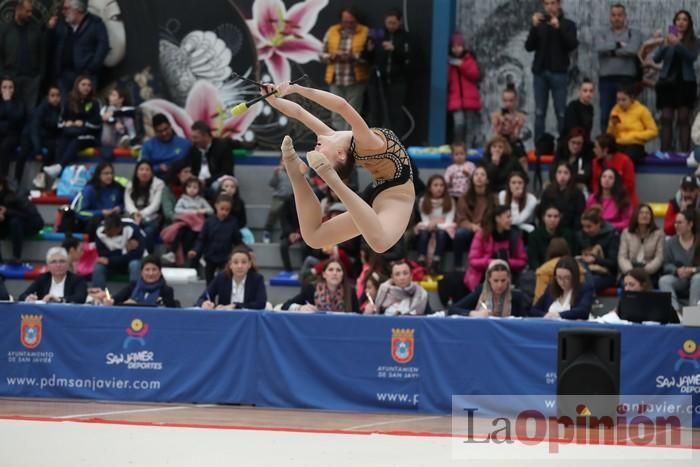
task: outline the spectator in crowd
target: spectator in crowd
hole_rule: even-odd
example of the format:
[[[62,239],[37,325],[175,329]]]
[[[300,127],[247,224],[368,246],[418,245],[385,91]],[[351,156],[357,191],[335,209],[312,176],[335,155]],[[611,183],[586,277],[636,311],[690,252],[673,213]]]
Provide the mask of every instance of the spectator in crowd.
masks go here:
[[[662,65],[657,63],[653,60],[653,54],[664,42],[664,36],[662,30],[659,29],[654,32],[652,36],[643,42],[638,54],[638,57],[641,63],[642,75],[642,86],[649,88],[655,88],[659,78],[662,67]]]
[[[672,236],[676,234],[675,226],[676,216],[679,212],[691,209],[696,210],[700,209],[700,180],[695,176],[688,175],[683,177],[681,181],[680,188],[672,199],[669,200],[664,220],[664,233],[668,236]]]
[[[481,230],[481,225],[486,214],[492,212],[496,205],[495,197],[491,189],[486,169],[482,166],[477,166],[470,177],[470,185],[465,195],[459,198],[456,208],[456,218],[457,228],[453,242],[454,266],[456,270],[463,270],[463,260],[470,247],[475,234]]]
[[[579,261],[586,268],[588,275],[588,280],[596,291],[599,292],[615,285],[617,274],[617,260],[619,248],[619,233],[608,223],[602,217],[601,209],[598,205],[585,209],[581,219],[581,230],[576,232],[576,239],[577,247],[580,251]]]
[[[264,309],[267,302],[267,293],[263,276],[256,271],[250,250],[244,246],[238,246],[232,250],[230,258],[224,271],[218,273],[214,280],[209,284],[197,301],[196,305],[204,309],[231,310],[236,309]]]
[[[520,158],[525,152],[524,146],[522,140],[524,139],[523,132],[526,119],[525,114],[519,111],[519,98],[515,86],[512,82],[508,82],[501,98],[501,110],[491,113],[491,137],[499,136],[504,137],[511,145],[515,149],[516,157]]]
[[[636,191],[636,185],[635,168],[633,162],[626,154],[619,152],[614,137],[608,134],[602,134],[597,137],[594,142],[594,153],[595,157],[592,163],[591,178],[591,192],[597,192],[599,188],[600,177],[603,171],[608,168],[614,169],[622,178],[622,183],[633,207],[638,204],[638,197]]]
[[[18,264],[22,262],[22,258],[23,242],[39,232],[43,226],[43,221],[35,206],[26,197],[20,196],[12,190],[5,175],[0,174],[0,238],[5,239],[9,237],[11,243],[12,255],[12,262]],[[0,261],[2,261],[2,255],[0,250]]]
[[[491,188],[495,194],[505,189],[507,179],[511,172],[517,171],[526,172],[521,163],[512,153],[512,148],[506,139],[498,136],[491,139],[487,144],[484,151],[483,159],[483,163],[487,171]]]
[[[355,292],[349,284],[346,272],[341,262],[337,260],[329,260],[323,266],[322,272],[315,282],[303,285],[300,293],[285,302],[282,306],[282,310],[310,312],[321,311],[328,311],[354,313],[360,312]]]
[[[584,129],[585,143],[590,145],[594,116],[594,110],[593,101],[595,90],[593,82],[588,78],[584,78],[580,84],[577,99],[573,100],[567,105],[565,113],[565,119],[563,135],[567,135],[575,128]]]
[[[115,146],[126,147],[130,147],[137,135],[135,123],[135,109],[129,106],[128,97],[126,90],[118,86],[113,87],[108,96],[108,104],[101,109],[101,114],[103,125],[101,140],[102,146],[110,149]]]
[[[444,176],[448,192],[455,202],[460,198],[466,194],[470,185],[470,179],[473,172],[476,167],[474,163],[466,159],[466,148],[463,142],[456,142],[451,145],[452,159],[453,163],[447,167]]]
[[[234,175],[234,158],[233,151],[236,146],[236,142],[230,138],[215,138],[209,125],[203,121],[197,121],[192,125],[191,130],[192,147],[190,148],[189,155],[193,172],[196,175],[204,182],[207,187],[224,175]]]
[[[565,239],[560,237],[557,237],[552,239],[546,251],[546,261],[536,269],[535,276],[536,278],[534,296],[534,301],[537,301],[542,296],[553,280],[556,266],[560,258],[568,256],[572,256],[572,250]],[[586,271],[579,263],[579,278],[581,283],[585,282]]]
[[[93,82],[86,76],[80,76],[76,79],[67,101],[63,104],[59,126],[63,129],[57,149],[57,158],[55,164],[43,167],[44,172],[53,177],[57,177],[65,166],[69,165],[77,159],[79,151],[89,147],[96,146],[98,137],[101,131],[102,120],[100,116],[100,103],[94,96]]]
[[[273,230],[279,219],[281,224],[282,211],[285,203],[293,194],[291,183],[287,174],[286,169],[280,157],[280,164],[274,170],[268,184],[273,190],[271,203],[266,220],[263,233],[263,243],[270,243]]]
[[[691,135],[694,146],[693,154],[694,154],[695,161],[700,163],[700,114],[699,112],[695,119],[692,127],[692,131]]]
[[[573,169],[573,183],[579,185],[581,189],[589,190],[591,185],[592,155],[592,143],[586,140],[586,134],[584,129],[580,128],[573,128],[568,131],[564,144],[559,145],[555,158],[554,165],[557,167],[560,161],[570,166],[570,170]],[[553,179],[556,170],[550,170],[550,177]]]
[[[143,231],[145,235],[146,247],[151,254],[154,250],[155,242],[159,232],[162,219],[160,212],[163,192],[165,185],[162,180],[154,176],[153,168],[150,162],[143,160],[137,163],[131,180],[127,185],[124,199],[125,211]]]
[[[410,76],[412,72],[413,52],[409,34],[404,29],[402,23],[402,14],[400,10],[391,9],[384,14],[384,28],[370,30],[363,57],[371,66],[368,90],[369,114],[368,120],[372,126],[392,129],[397,135],[401,135],[405,131],[404,114],[402,107],[407,97]]]
[[[8,174],[11,163],[17,159],[17,148],[19,144],[25,118],[25,113],[23,105],[16,95],[15,84],[13,79],[6,77],[0,79],[0,174]],[[21,173],[18,173],[16,166],[15,174],[18,184],[21,179]]]
[[[533,224],[535,211],[538,201],[535,196],[527,191],[528,180],[526,175],[522,171],[518,170],[510,173],[507,179],[506,188],[498,193],[497,200],[498,204],[510,207],[512,215],[512,224],[527,234],[533,232],[535,228]]]
[[[155,256],[150,255],[143,258],[140,264],[140,275],[137,281],[132,281],[125,287],[110,298],[105,298],[102,304],[109,305],[115,305],[128,304],[146,306],[157,306],[171,308],[178,308],[179,306],[174,296],[174,291],[172,287],[168,286],[165,279],[162,274],[162,269],[160,260]]]
[[[629,225],[632,214],[633,208],[630,203],[629,198],[622,184],[621,177],[614,169],[608,168],[601,173],[597,190],[589,195],[586,205],[589,208],[595,205],[600,206],[603,220],[611,224],[617,231],[621,231]]]
[[[563,135],[568,83],[569,54],[578,47],[576,23],[564,17],[559,0],[542,0],[544,11],[535,13],[532,17],[532,24],[524,48],[529,52],[535,52],[532,68],[534,83],[535,109],[535,125],[534,136],[536,142],[545,132],[545,126],[550,92],[552,93],[559,134]]]
[[[95,169],[91,179],[83,189],[77,202],[74,206],[78,219],[84,223],[84,230],[93,239],[98,226],[105,217],[113,213],[121,215],[124,211],[124,189],[119,183],[115,181],[113,164],[106,162],[100,162]]]
[[[18,298],[19,302],[32,302],[41,301],[47,303],[69,303],[84,304],[87,294],[87,288],[84,280],[69,270],[69,257],[65,249],[61,247],[51,247],[47,253],[46,262],[48,271],[38,276]]]
[[[664,257],[663,274],[659,281],[659,290],[672,293],[672,305],[677,312],[681,311],[678,299],[678,293],[689,293],[689,304],[696,305],[700,299],[700,274],[698,274],[698,266],[700,266],[700,249],[698,249],[697,232],[698,213],[693,209],[688,209],[677,213],[675,222],[676,234],[664,243]]]
[[[545,292],[532,308],[531,315],[540,316],[549,319],[587,320],[592,308],[594,292],[588,284],[580,282],[579,266],[573,257],[567,256],[559,259],[555,269],[554,278]]]
[[[514,277],[522,271],[527,264],[527,256],[524,245],[522,231],[516,228],[512,228],[512,216],[510,207],[499,205],[493,210],[489,218],[484,219],[481,230],[475,234],[474,239],[471,245],[468,258],[469,267],[464,277],[464,282],[469,291],[474,291],[483,278],[488,265],[492,259],[502,259],[508,262]]]
[[[461,33],[455,31],[451,38],[450,45],[448,73],[448,97],[447,108],[452,117],[453,125],[453,141],[463,141],[467,147],[474,147],[478,146],[477,137],[477,132],[480,122],[481,100],[478,84],[480,77],[480,71],[475,57],[472,52],[465,47],[465,42]]]
[[[205,281],[210,284],[216,271],[224,267],[233,248],[242,242],[238,221],[231,214],[233,202],[231,196],[224,194],[219,194],[214,204],[215,214],[207,218],[194,248],[188,252],[188,257],[192,260],[196,258],[203,257],[206,262],[205,271]]]
[[[241,196],[239,189],[239,183],[236,177],[228,175],[223,175],[216,183],[220,193],[230,195],[233,201],[231,212],[231,215],[237,219],[239,227],[244,243],[254,243],[254,237],[251,230],[247,226],[247,216],[245,203]]]
[[[383,314],[389,316],[418,315],[425,315],[428,308],[428,294],[426,290],[417,283],[412,281],[411,269],[409,264],[404,260],[400,260],[392,263],[390,267],[391,278],[380,285],[374,304],[369,304],[365,306],[364,314]]]
[[[554,164],[553,170],[554,180],[543,190],[540,206],[556,206],[561,214],[561,225],[573,231],[580,230],[580,217],[584,210],[586,201],[585,197],[581,190],[578,186],[572,173],[571,166],[564,161],[559,161]]]
[[[638,93],[637,85],[632,85],[617,91],[617,103],[611,110],[607,132],[614,138],[617,145],[617,150],[629,156],[635,164],[642,162],[646,156],[645,144],[658,136],[658,128],[650,110],[635,98]]]
[[[2,25],[0,45],[0,76],[12,76],[15,82],[17,95],[27,112],[31,112],[37,103],[41,78],[45,70],[44,61],[46,49],[46,40],[45,31],[42,26],[32,21],[33,7],[33,0],[21,0],[16,2],[13,19]]]
[[[622,232],[618,257],[619,270],[623,275],[634,269],[641,269],[651,276],[658,276],[664,263],[664,246],[665,240],[663,231],[656,225],[651,207],[647,204],[641,204],[635,209],[628,227]]]
[[[467,296],[451,305],[448,309],[448,315],[456,314],[474,317],[507,317],[511,316],[524,317],[528,316],[530,309],[530,302],[524,293],[516,289],[511,289],[511,277],[509,265],[506,261],[496,259],[491,261],[486,271],[485,281]]]
[[[441,271],[441,262],[448,243],[454,235],[456,225],[454,221],[455,213],[455,206],[451,196],[447,193],[445,180],[442,175],[435,174],[429,178],[427,191],[419,201],[420,222],[416,224],[415,228],[418,238],[418,263],[425,267],[429,265],[432,273],[438,275]],[[431,258],[429,248],[429,243],[434,238],[434,250]]]
[[[77,238],[72,236],[65,238],[61,245],[61,247],[65,249],[68,255],[69,263],[69,270],[77,274],[78,272],[78,264],[84,252],[82,242]]]
[[[184,192],[185,188],[185,184],[193,175],[190,161],[186,160],[180,160],[171,166],[165,179],[165,186],[162,193],[161,200],[161,211],[163,215],[164,224],[168,225],[172,223],[175,217],[175,206],[179,198]]]
[[[27,140],[23,143],[23,147],[25,159],[31,159],[48,165],[52,165],[56,159],[56,151],[62,134],[62,130],[59,126],[62,108],[61,107],[61,93],[58,86],[50,85],[46,96],[39,105],[32,113],[26,134]]]
[[[600,128],[602,133],[607,130],[610,113],[616,102],[616,96],[618,89],[628,86],[638,80],[638,76],[640,64],[637,55],[642,45],[642,37],[640,31],[628,26],[625,6],[619,3],[615,3],[609,8],[610,26],[602,28],[594,35],[594,48],[598,56],[598,66],[600,105]]]
[[[119,214],[114,213],[107,215],[96,233],[96,245],[98,256],[92,275],[92,282],[94,287],[105,288],[108,273],[129,273],[129,282],[138,282],[140,274],[140,262],[145,250],[145,239],[138,225],[128,219],[122,219]]]
[[[170,166],[177,161],[186,158],[192,146],[190,141],[175,134],[170,122],[164,114],[155,114],[152,119],[152,126],[156,136],[145,141],[142,147],[141,154],[141,160],[147,161],[151,163],[154,169],[156,176],[163,178],[167,173]],[[196,172],[193,165],[193,173],[197,173]]]
[[[284,202],[280,217],[281,228],[280,245],[280,253],[284,269],[287,273],[293,271],[290,254],[290,246],[299,243],[302,245],[301,257],[304,258],[311,254],[311,250],[304,242],[301,236],[299,223],[298,221],[294,197],[290,196]]]
[[[334,25],[329,28],[324,36],[321,60],[326,63],[325,80],[330,87],[330,92],[345,99],[358,113],[362,113],[362,105],[369,75],[369,70],[367,64],[362,58],[362,53],[366,45],[369,30],[367,26],[359,24],[357,12],[352,7],[342,8],[340,15],[340,23]],[[335,130],[350,130],[349,126],[338,113],[332,113],[332,125]]]
[[[674,16],[673,23],[668,32],[664,44],[655,51],[653,58],[656,63],[661,63],[662,67],[659,79],[656,85],[656,106],[661,112],[662,131],[661,136],[661,152],[667,152],[673,149],[672,139],[674,115],[676,119],[677,135],[677,149],[681,152],[687,153],[691,150],[690,143],[690,120],[697,98],[697,80],[694,65],[700,51],[700,42],[695,35],[692,16],[685,10],[680,10]]]
[[[203,196],[203,185],[202,181],[194,176],[191,176],[191,178],[185,182],[185,189],[183,194],[179,198],[175,206],[174,211],[176,216],[177,226],[172,225],[161,232],[161,236],[168,244],[168,251],[162,255],[162,260],[169,264],[180,263],[177,258],[178,249],[182,247],[182,252],[187,252],[194,248],[198,233],[204,222],[205,216],[213,214],[213,210],[210,204]],[[177,233],[172,237],[167,236],[166,233],[169,229],[177,229]]]
[[[554,239],[559,238],[564,239],[570,252],[575,250],[575,245],[574,234],[572,230],[562,224],[560,211],[556,205],[547,205],[542,210],[541,222],[534,231],[528,238],[528,264],[531,270],[535,271],[549,259],[547,254],[548,246]]]
[[[98,75],[101,70],[105,58],[110,50],[109,41],[105,25],[101,18],[92,14],[87,11],[87,0],[63,0],[63,18],[59,21],[57,17],[52,17],[49,21],[48,26],[53,32],[50,38],[51,42],[56,45],[52,55],[54,72],[63,93],[67,96],[78,76],[86,76],[96,85]]]
[[[377,291],[379,286],[386,278],[389,274],[389,270],[388,263],[398,261],[406,256],[399,253],[404,253],[401,248],[393,248],[389,250],[390,254],[387,258],[386,253],[379,254],[375,252],[368,246],[366,242],[361,243],[360,255],[361,269],[356,281],[356,292],[359,299],[364,292],[367,276],[372,275],[384,278],[383,280],[378,280],[377,287]],[[400,241],[398,245],[403,244]]]

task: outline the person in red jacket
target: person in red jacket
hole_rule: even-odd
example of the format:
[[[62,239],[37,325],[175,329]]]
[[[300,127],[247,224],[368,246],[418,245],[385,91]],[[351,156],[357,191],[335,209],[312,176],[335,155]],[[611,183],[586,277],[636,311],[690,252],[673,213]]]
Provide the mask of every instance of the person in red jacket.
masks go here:
[[[476,233],[471,245],[468,257],[469,267],[464,277],[464,283],[469,291],[474,291],[477,286],[484,280],[484,276],[488,266],[493,259],[502,259],[508,263],[514,277],[524,269],[527,264],[527,254],[525,249],[521,230],[517,228],[512,228],[512,214],[509,206],[498,205],[489,217],[484,219],[481,230]]]
[[[600,176],[605,169],[610,168],[616,171],[622,178],[623,185],[629,197],[631,207],[634,208],[638,205],[639,201],[636,191],[635,171],[634,164],[630,158],[625,154],[617,151],[617,147],[614,136],[607,134],[602,134],[597,137],[594,142],[594,159],[592,163],[591,178],[591,192],[595,192],[599,191],[599,184]]]
[[[675,224],[676,214],[687,209],[700,209],[700,180],[693,175],[683,176],[679,189],[673,198],[669,200],[664,221],[664,233],[670,237],[676,234]]]
[[[453,123],[453,140],[457,142],[464,142],[468,148],[475,147],[477,134],[476,130],[479,126],[481,105],[481,98],[478,86],[478,82],[480,78],[480,71],[474,55],[466,49],[463,37],[458,31],[451,36],[448,75],[448,110],[452,117]]]

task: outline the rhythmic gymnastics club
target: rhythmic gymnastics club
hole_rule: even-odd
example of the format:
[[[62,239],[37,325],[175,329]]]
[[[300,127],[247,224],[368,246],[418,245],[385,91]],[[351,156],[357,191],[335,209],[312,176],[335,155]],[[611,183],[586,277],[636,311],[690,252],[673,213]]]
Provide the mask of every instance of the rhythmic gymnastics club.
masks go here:
[[[262,88],[266,86],[262,83],[256,81],[246,77],[235,72],[232,72],[231,75],[232,77],[246,82]]]
[[[277,90],[267,93],[245,102],[240,103],[234,106],[230,111],[231,115],[236,116],[246,112],[251,106],[275,94],[277,94]],[[309,77],[305,74],[289,83],[291,85],[296,84]]]

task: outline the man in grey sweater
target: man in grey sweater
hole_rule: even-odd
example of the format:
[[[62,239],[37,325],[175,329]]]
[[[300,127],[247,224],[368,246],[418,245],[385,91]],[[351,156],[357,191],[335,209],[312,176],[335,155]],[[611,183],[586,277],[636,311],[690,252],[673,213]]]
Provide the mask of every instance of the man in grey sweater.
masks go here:
[[[603,28],[594,37],[594,45],[599,59],[599,83],[601,132],[606,132],[608,124],[609,114],[616,102],[616,93],[622,87],[635,81],[637,74],[637,55],[642,43],[642,37],[640,31],[628,27],[626,20],[626,11],[624,6],[618,3],[610,6],[610,27]]]

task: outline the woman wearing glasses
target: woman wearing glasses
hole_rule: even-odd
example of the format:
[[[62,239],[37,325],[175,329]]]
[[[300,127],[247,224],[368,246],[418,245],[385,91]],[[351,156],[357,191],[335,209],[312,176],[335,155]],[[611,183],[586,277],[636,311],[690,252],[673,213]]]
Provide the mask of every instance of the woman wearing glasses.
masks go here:
[[[41,274],[19,297],[19,301],[32,302],[41,301],[47,303],[71,303],[84,304],[87,294],[87,288],[84,279],[69,271],[69,259],[67,251],[61,247],[52,247],[47,253],[47,266],[48,272]]]

